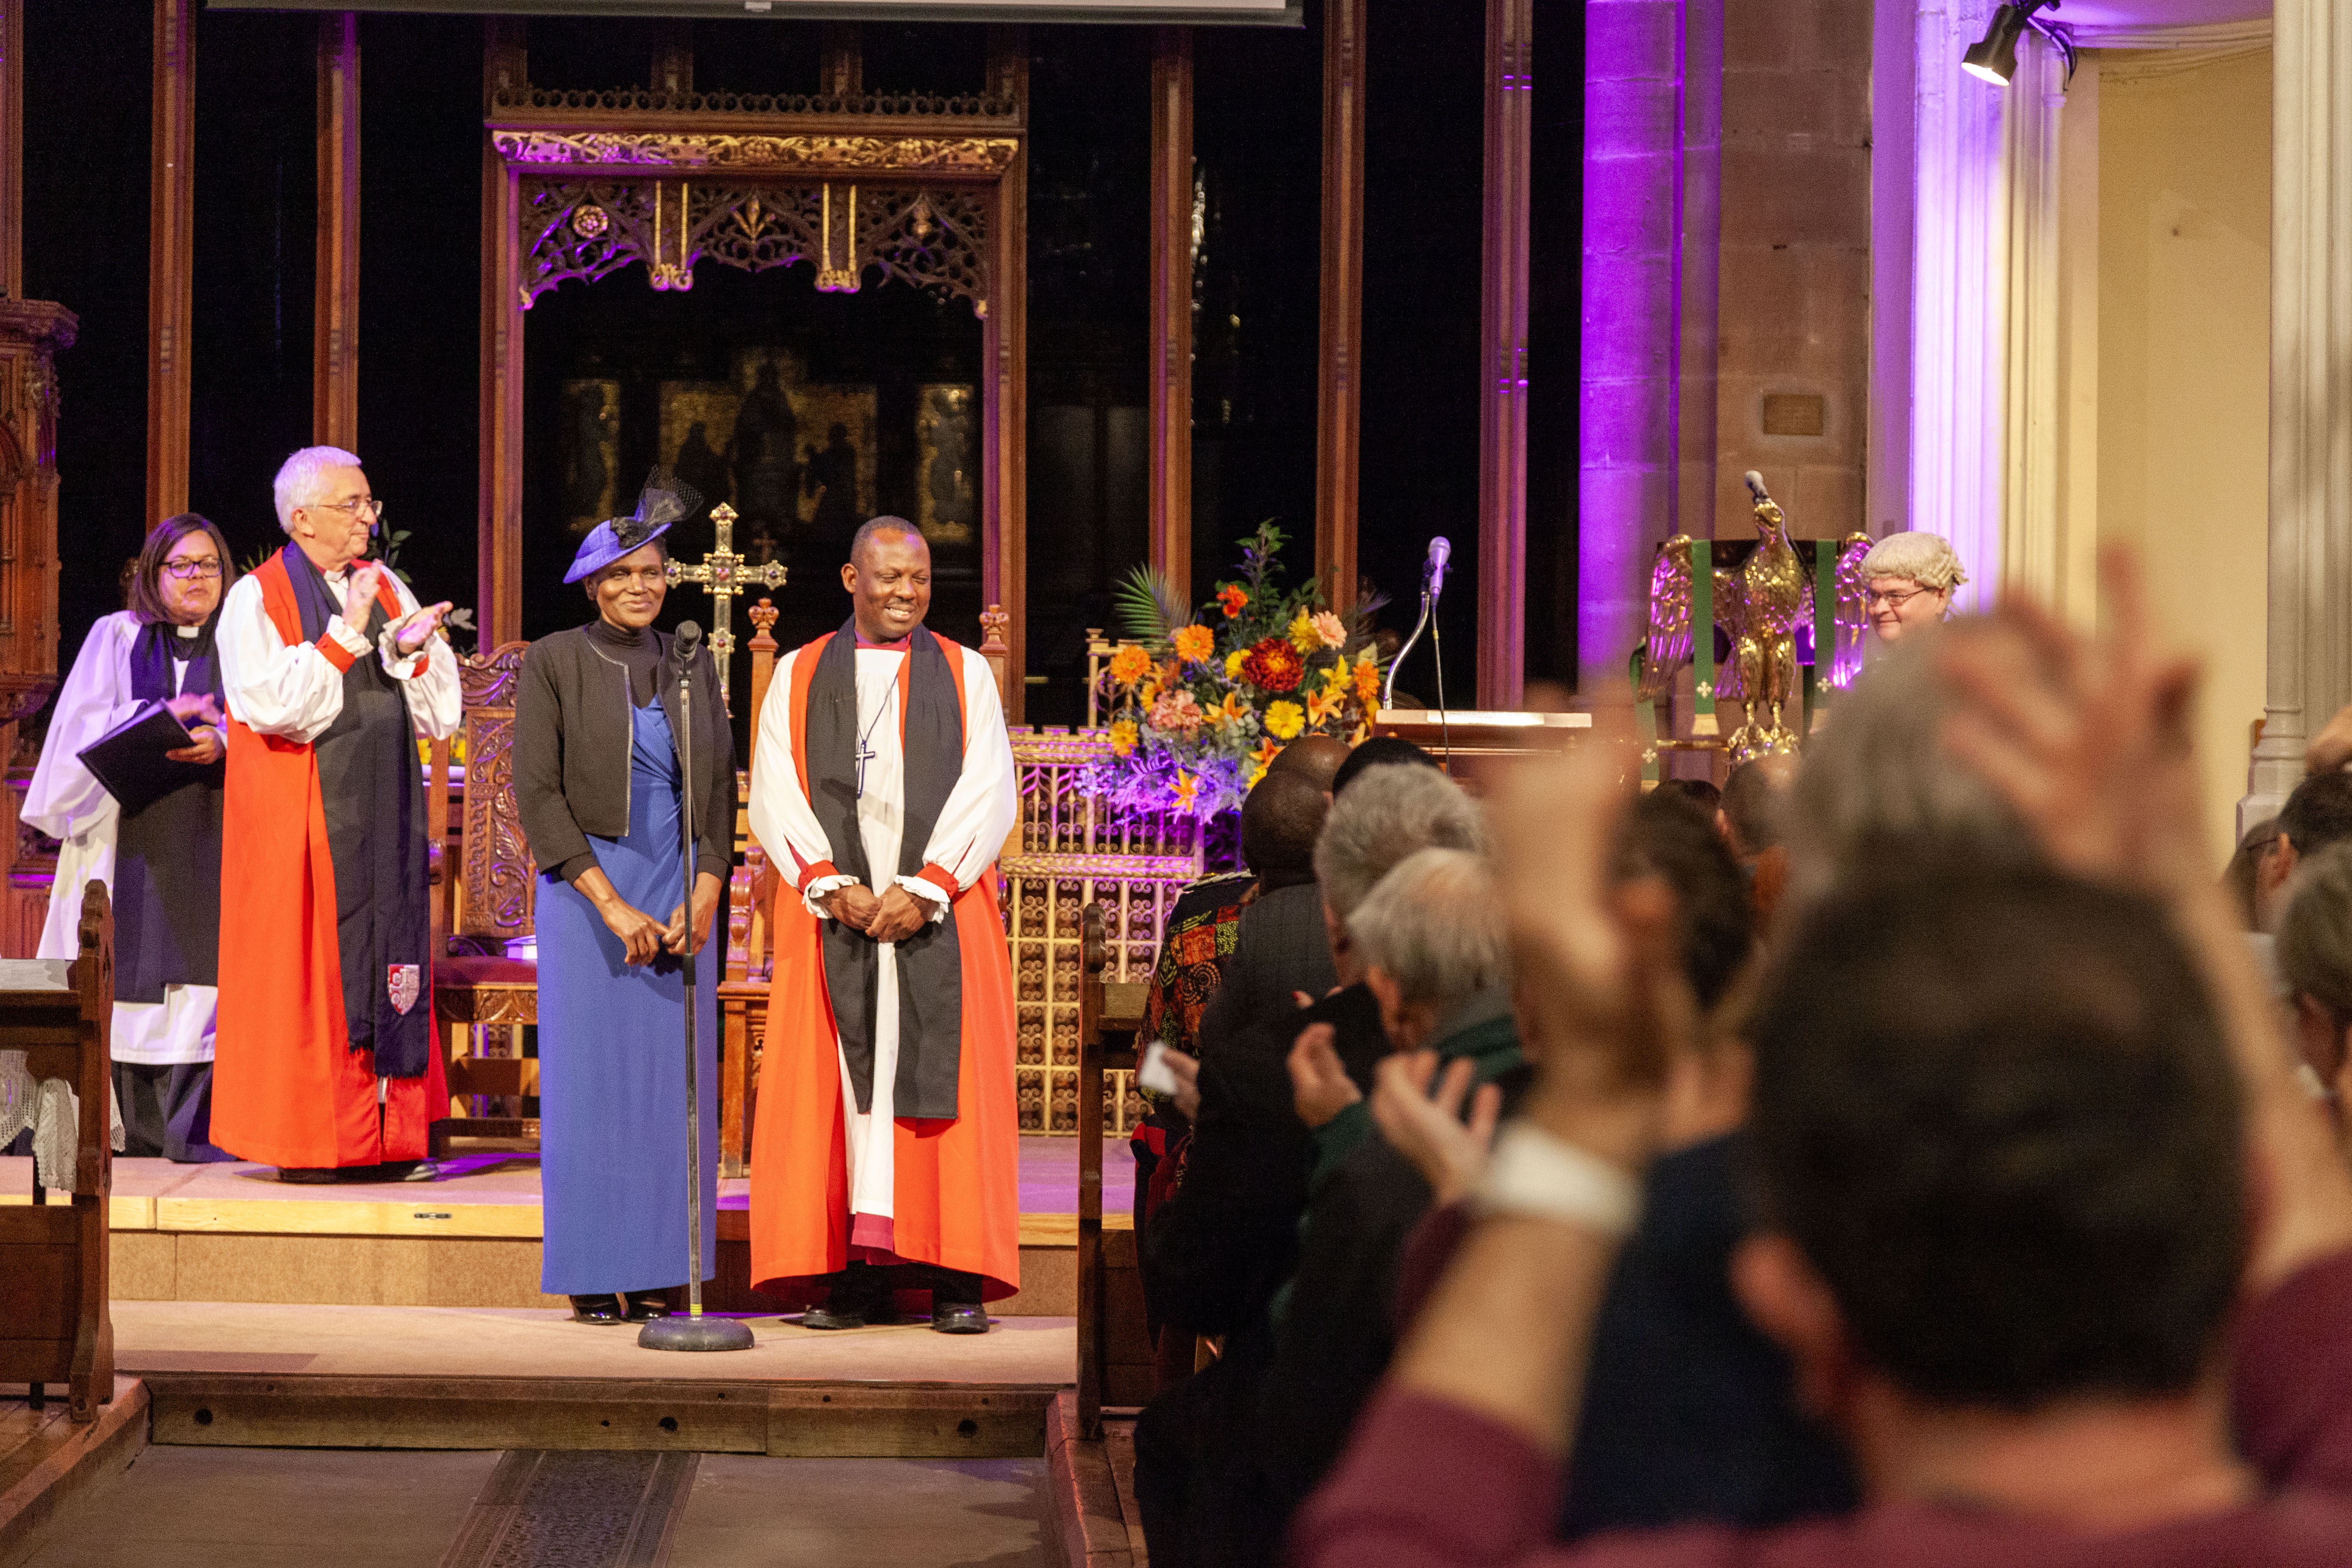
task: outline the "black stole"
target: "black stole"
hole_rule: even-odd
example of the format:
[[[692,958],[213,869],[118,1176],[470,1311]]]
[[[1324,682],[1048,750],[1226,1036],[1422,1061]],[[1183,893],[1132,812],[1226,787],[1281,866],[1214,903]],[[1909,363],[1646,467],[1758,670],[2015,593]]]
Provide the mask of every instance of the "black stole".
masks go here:
[[[945,917],[895,944],[898,981],[898,1056],[894,1082],[894,1118],[953,1119],[957,1114],[961,1026],[960,942],[951,904]],[[826,642],[817,659],[809,686],[803,752],[814,810],[828,838],[833,866],[864,884],[872,880],[857,817],[857,754],[866,725],[877,716],[859,712],[856,674],[856,632],[854,619]],[[935,826],[962,768],[963,733],[958,679],[935,637],[919,626],[909,637],[908,690],[902,733],[905,763],[899,876],[918,873]],[[824,966],[834,1015],[860,1114],[871,1112],[879,961],[878,943],[837,921],[822,921]]]
[[[351,1047],[373,1053],[375,1073],[383,1078],[412,1079],[425,1073],[433,1043],[430,1018],[429,927],[423,785],[414,729],[404,694],[373,647],[344,672],[341,712],[313,743],[335,879],[341,974]],[[331,617],[342,614],[322,574],[297,546],[289,544],[280,556],[293,585],[305,641],[320,640]],[[347,623],[373,645],[385,622],[380,605],[373,600],[353,607]]]
[[[168,984],[217,984],[224,762],[173,764],[184,782],[136,812],[123,812],[118,823],[114,889],[116,1000],[128,1003],[162,1003]],[[141,701],[164,701],[175,696],[207,694],[226,701],[214,646],[218,610],[194,638],[182,638],[171,623],[145,624],[135,635],[129,652],[131,695]],[[185,660],[185,680],[175,681],[175,663]]]

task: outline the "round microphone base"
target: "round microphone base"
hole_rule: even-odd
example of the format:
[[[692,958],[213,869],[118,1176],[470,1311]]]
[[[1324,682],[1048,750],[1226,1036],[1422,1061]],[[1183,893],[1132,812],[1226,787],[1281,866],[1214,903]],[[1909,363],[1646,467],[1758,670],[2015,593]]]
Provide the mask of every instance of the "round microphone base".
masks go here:
[[[737,1351],[753,1349],[755,1336],[748,1324],[735,1319],[705,1316],[699,1318],[682,1315],[647,1321],[636,1341],[640,1348],[661,1351],[695,1352]]]

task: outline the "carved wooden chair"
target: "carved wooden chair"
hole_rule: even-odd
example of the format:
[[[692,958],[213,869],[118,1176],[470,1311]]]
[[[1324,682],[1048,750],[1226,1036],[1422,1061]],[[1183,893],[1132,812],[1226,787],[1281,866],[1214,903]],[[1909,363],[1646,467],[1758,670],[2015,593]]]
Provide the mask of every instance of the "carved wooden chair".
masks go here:
[[[514,947],[534,936],[535,868],[523,836],[513,786],[514,691],[527,643],[515,642],[459,660],[464,696],[462,826],[455,877],[451,876],[446,823],[450,795],[447,743],[434,746],[434,782],[428,793],[428,837],[442,863],[436,877],[434,1002],[436,1024],[445,1038],[462,1028],[467,1048],[448,1061],[451,1095],[493,1100],[501,1112],[436,1120],[431,1142],[434,1157],[473,1152],[537,1152],[538,1120],[521,1116],[521,1099],[537,1093],[537,1062],[521,1057],[520,1026],[536,1023],[537,962]]]

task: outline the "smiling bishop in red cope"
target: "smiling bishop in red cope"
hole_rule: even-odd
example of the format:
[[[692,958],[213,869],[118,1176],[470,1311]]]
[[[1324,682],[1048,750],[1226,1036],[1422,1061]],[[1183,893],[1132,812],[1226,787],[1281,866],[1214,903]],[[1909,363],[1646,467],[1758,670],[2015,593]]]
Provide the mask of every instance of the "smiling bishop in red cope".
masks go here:
[[[783,877],[775,906],[774,969],[754,1139],[751,1200],[752,1281],[759,1289],[813,1304],[802,1321],[810,1328],[847,1328],[891,1319],[898,1291],[929,1290],[936,1331],[986,1332],[985,1302],[1018,1289],[1018,1146],[1012,979],[993,867],[1017,814],[1014,772],[998,691],[985,659],[926,630],[931,565],[923,536],[902,518],[877,517],[860,528],[841,576],[855,603],[851,622],[781,660],[761,712],[751,787],[750,825]]]

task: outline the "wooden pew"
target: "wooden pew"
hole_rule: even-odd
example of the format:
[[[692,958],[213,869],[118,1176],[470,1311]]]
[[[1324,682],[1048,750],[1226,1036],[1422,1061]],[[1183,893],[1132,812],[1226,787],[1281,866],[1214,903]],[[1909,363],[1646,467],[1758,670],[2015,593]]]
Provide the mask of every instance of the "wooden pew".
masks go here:
[[[114,1354],[109,1300],[110,1163],[110,1020],[113,997],[113,929],[105,885],[95,880],[87,885],[79,930],[79,951],[63,986],[0,989],[0,1049],[24,1049],[32,1079],[62,1079],[72,1084],[80,1102],[71,1205],[45,1204],[37,1186],[32,1205],[0,1207],[0,1383],[67,1383],[72,1421],[89,1422],[114,1394]]]
[[[1104,906],[1090,902],[1082,912],[1080,1043],[1077,1118],[1079,1157],[1077,1255],[1078,1398],[1080,1436],[1094,1441],[1101,1438],[1101,1416],[1115,1345],[1121,1337],[1114,1331],[1122,1309],[1129,1319],[1140,1315],[1139,1289],[1115,1290],[1105,1250],[1102,1202],[1104,1072],[1137,1066],[1137,1037],[1142,1026],[1146,985],[1140,982],[1112,982],[1103,978],[1110,956]],[[1129,1285],[1139,1285],[1130,1268]],[[1131,1247],[1136,1237],[1129,1231],[1125,1237]]]

